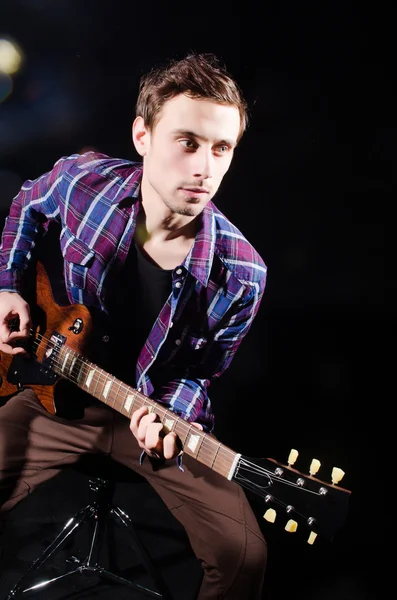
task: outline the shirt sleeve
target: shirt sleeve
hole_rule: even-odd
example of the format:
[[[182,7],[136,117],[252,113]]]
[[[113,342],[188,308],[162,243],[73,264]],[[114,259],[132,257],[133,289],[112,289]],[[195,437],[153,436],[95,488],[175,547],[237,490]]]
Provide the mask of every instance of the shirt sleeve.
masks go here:
[[[20,190],[11,203],[9,214],[5,220],[0,247],[0,291],[22,292],[24,273],[28,267],[32,256],[32,252],[40,236],[44,234],[48,226],[49,221],[58,219],[60,212],[60,184],[66,171],[75,161],[79,155],[59,158],[51,170],[34,180],[27,180],[22,186]]]
[[[259,309],[264,292],[266,280],[265,276],[260,282],[250,285],[243,298],[233,303],[221,326],[213,334],[198,362],[190,366],[188,376],[183,378],[173,379],[155,391],[152,397],[162,403],[168,405],[169,409],[176,413],[187,421],[200,423],[206,432],[212,432],[214,427],[214,419],[208,394],[208,388],[212,380],[221,376],[230,365],[242,341],[248,332]]]

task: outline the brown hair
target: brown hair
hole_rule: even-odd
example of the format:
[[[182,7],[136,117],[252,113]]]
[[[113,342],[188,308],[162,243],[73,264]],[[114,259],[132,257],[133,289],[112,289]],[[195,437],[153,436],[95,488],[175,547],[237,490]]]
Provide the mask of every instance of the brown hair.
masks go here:
[[[149,73],[141,77],[139,88],[139,93],[136,105],[136,115],[142,117],[146,126],[152,131],[163,105],[169,100],[183,93],[193,99],[207,99],[218,103],[236,106],[240,114],[240,125],[239,140],[243,134],[248,124],[247,104],[238,85],[230,75],[214,54],[207,53],[205,54],[190,54],[180,60],[172,60],[165,66],[152,69]]]

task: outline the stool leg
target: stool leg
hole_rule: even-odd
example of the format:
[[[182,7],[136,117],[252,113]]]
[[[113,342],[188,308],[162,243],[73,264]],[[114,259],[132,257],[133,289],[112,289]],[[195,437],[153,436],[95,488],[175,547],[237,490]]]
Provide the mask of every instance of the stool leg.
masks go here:
[[[74,516],[68,520],[63,528],[53,541],[32,564],[9,593],[6,600],[12,600],[19,594],[36,591],[73,574],[86,572],[97,573],[101,576],[119,583],[124,584],[159,599],[172,600],[171,595],[164,582],[157,572],[147,552],[137,534],[130,517],[119,508],[110,506],[110,499],[112,488],[107,479],[98,478],[89,482],[91,491],[95,492],[96,500],[79,511]],[[98,563],[101,544],[108,516],[110,516],[129,533],[132,540],[131,546],[157,587],[158,591],[153,590],[141,584],[132,581],[116,574],[102,567]],[[83,562],[73,556],[71,561],[79,565],[70,571],[57,577],[45,580],[25,588],[21,587],[28,575],[37,570],[52,556],[57,549],[88,520],[94,520],[94,530],[88,555]]]
[[[165,600],[172,600],[170,593],[161,577],[158,574],[151,560],[149,555],[138,536],[131,520],[127,514],[118,507],[114,507],[110,509],[110,514],[117,523],[121,524],[130,535],[132,539],[132,547],[150,575],[161,593],[157,594],[149,589],[145,588],[149,593],[151,592],[156,595],[159,596]]]
[[[22,589],[22,583],[26,580],[27,576],[33,572],[38,570],[51,556],[76,530],[94,515],[95,506],[89,505],[77,512],[72,518],[68,520],[63,528],[52,542],[32,564],[22,576],[9,593],[6,600],[10,600],[13,598],[20,592],[26,592],[45,585],[51,582],[62,578],[76,571],[75,570],[54,579],[43,582],[41,582],[30,588]]]

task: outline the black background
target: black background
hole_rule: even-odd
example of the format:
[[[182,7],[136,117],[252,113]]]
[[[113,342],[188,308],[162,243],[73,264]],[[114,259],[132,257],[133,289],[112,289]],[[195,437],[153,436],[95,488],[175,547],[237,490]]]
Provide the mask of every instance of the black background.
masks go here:
[[[22,70],[13,77],[13,91],[0,105],[0,204],[3,216],[21,183],[49,169],[58,157],[91,147],[111,155],[135,159],[130,132],[140,75],[156,64],[191,50],[217,53],[240,84],[250,105],[250,123],[215,202],[246,235],[268,263],[268,284],[259,315],[228,372],[211,388],[219,439],[248,456],[269,456],[284,462],[292,446],[301,452],[296,467],[305,473],[313,456],[322,461],[321,478],[328,481],[334,464],[347,471],[342,484],[352,491],[348,520],[330,547],[298,548],[285,533],[276,534],[264,523],[264,531],[272,542],[271,567],[287,574],[298,561],[299,585],[314,581],[321,599],[378,597],[369,591],[369,582],[386,573],[381,557],[390,523],[385,518],[384,477],[393,461],[392,449],[394,387],[386,386],[386,377],[392,370],[394,312],[386,304],[386,289],[394,290],[392,267],[385,264],[385,202],[391,190],[395,151],[391,141],[395,122],[389,118],[391,79],[388,63],[388,15],[357,15],[350,2],[270,2],[246,5],[229,3],[139,4],[130,2],[18,0],[1,2],[0,34],[17,40],[25,55]]]

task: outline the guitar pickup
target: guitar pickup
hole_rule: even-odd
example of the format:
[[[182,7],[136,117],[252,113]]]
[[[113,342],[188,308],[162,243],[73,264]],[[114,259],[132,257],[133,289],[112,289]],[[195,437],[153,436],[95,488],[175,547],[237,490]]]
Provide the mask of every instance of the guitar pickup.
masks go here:
[[[51,336],[46,348],[43,360],[41,364],[41,371],[46,375],[53,371],[53,366],[56,362],[58,358],[60,348],[64,345],[66,341],[66,337],[62,335],[55,331]]]

